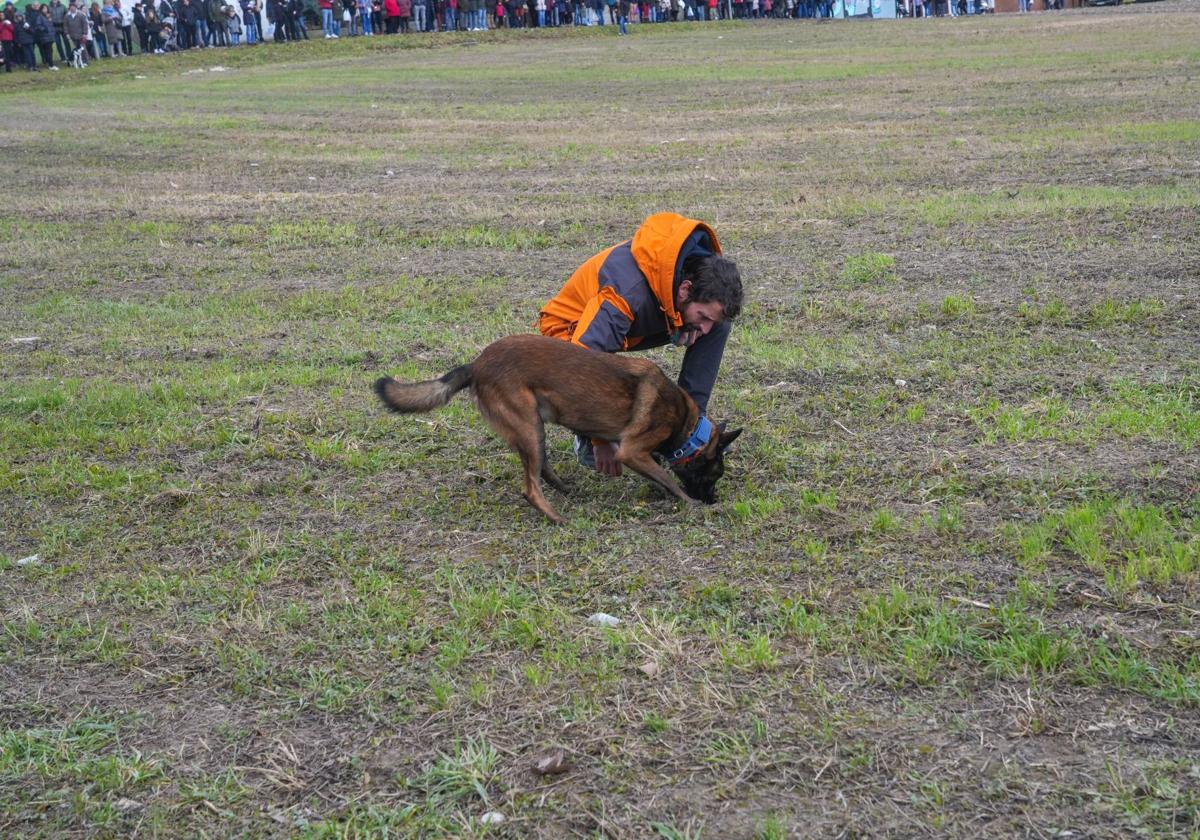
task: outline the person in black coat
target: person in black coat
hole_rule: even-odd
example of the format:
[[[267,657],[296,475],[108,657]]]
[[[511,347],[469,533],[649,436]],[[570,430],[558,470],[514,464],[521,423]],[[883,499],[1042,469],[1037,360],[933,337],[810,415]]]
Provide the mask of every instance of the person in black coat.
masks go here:
[[[196,40],[200,46],[207,47],[212,45],[212,35],[209,24],[210,16],[210,0],[193,0],[192,4],[194,8],[197,27]]]
[[[44,64],[52,69],[58,69],[54,61],[53,52],[55,40],[55,32],[50,19],[44,11],[45,7],[32,4],[26,7],[26,19],[29,24],[33,39],[41,53]]]
[[[267,0],[266,7],[267,19],[273,26],[273,38],[275,42],[280,43],[287,41],[290,34],[287,29],[286,22],[286,12],[284,0]]]
[[[196,7],[192,5],[191,0],[180,0],[177,8],[176,25],[177,42],[179,49],[187,49],[197,46],[196,30],[197,12]]]
[[[149,35],[146,24],[145,12],[141,2],[135,2],[132,7],[133,21],[133,25],[137,32],[140,51],[142,53],[148,53],[152,49],[149,45]]]
[[[287,13],[290,24],[289,33],[296,40],[302,39],[309,40],[309,36],[307,30],[307,22],[304,17],[305,5],[303,0],[288,0],[287,5]]]
[[[17,13],[14,18],[14,39],[18,55],[19,61],[26,65],[27,69],[34,72],[38,71],[34,50],[34,37],[32,29],[24,14]]]
[[[161,48],[162,44],[161,33],[163,25],[155,11],[152,3],[150,7],[146,8],[143,13],[143,25],[148,48],[147,52],[157,53]]]

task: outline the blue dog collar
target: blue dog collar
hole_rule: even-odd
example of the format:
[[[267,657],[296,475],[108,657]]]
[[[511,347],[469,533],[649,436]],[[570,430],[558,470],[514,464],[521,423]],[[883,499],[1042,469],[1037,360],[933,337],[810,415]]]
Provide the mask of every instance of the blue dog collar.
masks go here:
[[[706,416],[701,416],[695,430],[683,445],[669,454],[667,459],[674,465],[680,464],[689,460],[706,446],[710,441],[713,431],[713,426]]]

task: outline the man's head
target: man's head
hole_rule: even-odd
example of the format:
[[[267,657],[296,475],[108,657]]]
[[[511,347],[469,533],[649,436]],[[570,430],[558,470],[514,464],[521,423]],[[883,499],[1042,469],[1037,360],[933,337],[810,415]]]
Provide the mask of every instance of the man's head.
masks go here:
[[[681,282],[676,295],[676,307],[684,322],[682,332],[706,335],[717,323],[735,318],[740,312],[743,301],[743,289],[738,269],[735,263],[721,256],[691,256],[684,261]]]

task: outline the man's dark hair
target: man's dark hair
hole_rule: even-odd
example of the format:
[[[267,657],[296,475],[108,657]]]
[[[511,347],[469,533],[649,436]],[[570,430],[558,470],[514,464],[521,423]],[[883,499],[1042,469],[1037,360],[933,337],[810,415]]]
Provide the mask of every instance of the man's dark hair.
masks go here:
[[[691,284],[689,299],[698,302],[718,302],[722,304],[725,318],[731,320],[737,317],[741,310],[744,294],[739,271],[735,262],[718,255],[710,256],[692,256],[685,259],[682,274],[683,280],[690,280]]]

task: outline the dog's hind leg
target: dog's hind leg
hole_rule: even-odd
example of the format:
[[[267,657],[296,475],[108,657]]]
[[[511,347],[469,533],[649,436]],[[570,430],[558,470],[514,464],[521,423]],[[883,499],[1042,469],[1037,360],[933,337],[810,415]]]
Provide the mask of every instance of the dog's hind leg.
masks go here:
[[[556,489],[565,490],[565,487],[545,461],[542,449],[536,442],[522,439],[515,446],[524,468],[524,495],[528,502],[556,524],[561,524],[566,521],[553,508],[543,494],[540,478],[545,477]]]
[[[562,524],[566,520],[557,513],[544,496],[540,480],[549,470],[543,459],[544,445],[544,427],[537,411],[536,400],[531,392],[498,394],[494,398],[477,388],[477,397],[480,408],[491,428],[499,434],[520,457],[524,470],[524,496],[529,503],[556,524]]]
[[[570,492],[567,487],[556,474],[549,463],[545,442],[545,432],[543,423],[540,429],[540,457],[541,469],[540,474],[542,479],[546,481],[553,487],[560,492],[565,494]]]

